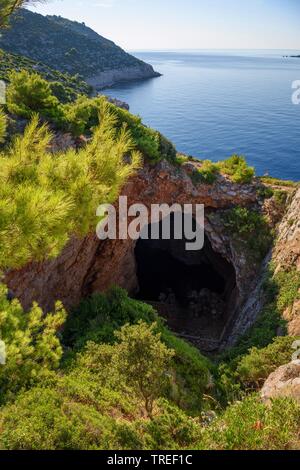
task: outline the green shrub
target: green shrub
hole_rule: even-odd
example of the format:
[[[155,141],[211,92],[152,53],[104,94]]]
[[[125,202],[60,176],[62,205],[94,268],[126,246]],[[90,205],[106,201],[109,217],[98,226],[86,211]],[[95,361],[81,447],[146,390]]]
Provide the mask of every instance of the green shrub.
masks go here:
[[[58,368],[62,354],[62,349],[57,334],[65,320],[66,315],[61,304],[57,303],[55,312],[52,314],[44,315],[41,309],[35,303],[29,312],[24,312],[19,302],[16,300],[11,301],[7,300],[7,289],[2,285],[0,285],[0,338],[5,344],[6,359],[5,364],[0,366],[0,385],[1,393],[0,400],[3,401],[9,397],[13,397],[18,390],[26,388],[39,380],[44,380],[49,372]]]
[[[271,373],[273,372],[279,367],[290,362],[293,354],[292,345],[295,339],[291,337],[279,337],[274,339],[273,343],[262,349],[254,348],[250,349],[249,353],[240,360],[237,366],[236,371],[237,376],[245,388],[250,388],[259,389]]]
[[[8,450],[78,450],[111,449],[114,444],[114,436],[117,425],[112,417],[100,413],[86,402],[65,397],[59,389],[35,388],[25,393],[20,395],[14,403],[3,408],[0,413],[0,448]]]
[[[26,118],[31,118],[35,113],[39,113],[41,116],[59,123],[63,118],[63,114],[58,99],[53,95],[50,84],[37,73],[30,73],[25,70],[19,72],[13,71],[9,76],[9,81],[10,83],[7,89],[7,106],[10,113]]]
[[[125,182],[140,165],[140,154],[132,150],[133,144],[129,134],[123,128],[120,132],[116,130],[114,118],[103,107],[100,126],[96,128],[92,139],[86,146],[78,151],[71,149],[54,155],[48,151],[51,136],[46,125],[40,127],[36,116],[25,130],[24,136],[17,137],[11,146],[7,151],[0,153],[0,267],[19,267],[31,260],[40,260],[58,255],[67,242],[70,236],[75,234],[82,236],[97,225],[96,210],[100,203],[113,203]],[[131,164],[124,163],[124,155],[131,155]]]
[[[294,295],[298,295],[292,285],[293,295],[287,286],[291,286],[289,282],[283,282],[282,277],[288,273],[274,275],[274,269],[270,263],[263,285],[263,292],[264,304],[254,324],[239,340],[236,346],[226,351],[222,356],[224,361],[231,361],[243,355],[247,354],[251,348],[256,347],[260,349],[268,346],[278,334],[279,329],[284,333],[286,330],[286,323],[283,317],[283,310],[279,309],[278,305],[282,304],[283,300],[289,298],[289,304],[294,302]]]
[[[83,96],[79,96],[74,103],[67,104],[63,106],[64,112],[65,120],[67,128],[73,135],[78,136],[82,134],[90,134],[93,128],[99,124],[99,114],[101,107],[103,103],[103,99],[99,98],[90,99]]]
[[[114,344],[116,340],[114,332],[127,323],[132,325],[137,324],[140,319],[150,324],[156,321],[162,334],[162,341],[169,349],[173,349],[175,353],[172,363],[169,388],[161,392],[170,400],[188,412],[197,415],[204,407],[203,396],[211,379],[211,363],[196,349],[184,341],[176,337],[164,326],[151,306],[129,298],[127,292],[119,288],[113,288],[106,294],[97,294],[81,302],[78,308],[73,311],[67,320],[65,330],[63,334],[63,343],[74,351],[82,350],[88,342]],[[73,353],[66,356],[65,366],[68,366],[74,355]]]
[[[198,170],[199,176],[199,180],[204,183],[208,184],[212,184],[216,181],[218,173],[218,165],[208,160],[206,160],[202,162],[201,166]]]
[[[257,191],[257,196],[262,199],[271,199],[274,195],[274,191],[272,188],[265,186],[261,186]]]
[[[136,421],[133,426],[137,432],[141,439],[143,448],[151,450],[155,449],[158,450],[181,450],[194,448],[200,436],[201,428],[199,420],[193,419],[188,416],[177,407],[171,404],[166,399],[161,399],[158,403],[160,411],[151,421]]]
[[[189,161],[188,157],[182,154],[178,153],[177,152],[176,158],[174,160],[174,164],[179,167],[183,165],[185,163]]]
[[[55,69],[53,69],[41,62],[35,61],[21,55],[10,53],[1,49],[0,50],[0,80],[3,80],[9,84],[10,75],[12,71],[17,71],[24,70],[31,74],[33,73],[37,73],[50,84],[51,90],[54,96],[56,96],[60,102],[65,103],[74,101],[78,95],[90,95],[92,91],[91,87],[84,81],[77,76],[72,76],[67,73],[63,73]]]
[[[255,171],[253,167],[249,167],[244,157],[236,155],[234,155],[228,159],[218,163],[221,172],[229,176],[231,180],[235,183],[244,184],[251,183],[255,174]]]
[[[218,174],[222,173],[230,177],[230,180],[235,183],[242,184],[251,183],[255,174],[254,168],[248,166],[244,157],[234,155],[226,160],[217,162],[215,163],[209,160],[205,160],[201,162],[201,166],[196,173],[192,176],[193,180],[196,184],[200,182],[208,184],[212,184],[216,181]]]
[[[284,312],[293,305],[295,301],[300,298],[299,294],[300,282],[300,276],[298,272],[294,270],[290,271],[281,271],[275,274],[273,266],[270,265],[263,287],[265,303],[254,325],[241,337],[236,346],[228,350],[219,358],[223,363],[227,362],[229,366],[229,372],[228,377],[224,380],[228,381],[229,375],[232,379],[232,369],[236,370],[238,362],[243,359],[247,362],[260,357],[260,350],[264,361],[264,353],[272,355],[278,348],[278,355],[279,361],[275,365],[280,365],[284,364],[284,360],[290,361],[292,353],[288,348],[291,340],[291,337],[274,339],[277,337],[279,328],[284,334],[286,331],[286,322],[283,318]],[[284,350],[285,344],[287,344],[286,355],[280,356],[279,352]],[[249,356],[249,351],[254,347],[254,354]],[[266,360],[266,367],[268,371],[269,364]]]
[[[165,344],[161,341],[161,333],[157,332],[157,323],[149,325],[141,321],[136,325],[124,325],[116,335],[118,341],[113,356],[112,365],[124,383],[134,391],[134,393],[142,399],[147,415],[150,419],[153,419],[154,405],[155,401],[161,394],[168,379],[167,375],[174,352],[173,350],[167,348]]]
[[[173,354],[161,341],[155,325],[151,326],[141,322],[133,326],[126,325],[117,335],[118,342],[112,345],[89,343],[84,351],[79,354],[67,373],[61,373],[50,381],[17,396],[13,404],[8,404],[0,409],[0,448],[5,449],[144,449],[167,446],[171,449],[189,445],[196,442],[196,437],[200,430],[199,424],[190,418],[181,410],[166,401],[158,398],[164,394],[164,382],[169,380],[168,370],[171,365],[170,361]],[[145,417],[145,399],[147,403],[147,413],[151,416],[151,421]]]
[[[264,177],[260,177],[260,179],[263,183],[268,184],[275,186],[293,187],[297,187],[298,185],[298,183],[294,181],[282,180],[275,178],[266,176]]]
[[[167,395],[168,399],[175,403],[180,408],[184,410],[189,414],[197,416],[206,405],[204,401],[204,395],[208,390],[209,386],[213,387],[212,380],[212,374],[213,368],[211,362],[194,347],[182,339],[178,338],[167,329],[165,327],[162,332],[162,339],[167,346],[175,351],[175,355],[173,359],[171,383],[169,391]]]
[[[272,244],[273,240],[273,234],[268,224],[267,220],[263,215],[256,211],[238,206],[225,213],[224,222],[225,226],[236,240],[245,243],[248,249],[255,259],[259,261],[266,255]]]
[[[146,321],[150,324],[158,319],[157,315],[151,306],[129,298],[126,291],[117,287],[113,287],[105,294],[96,294],[87,299],[83,300],[78,307],[71,314],[67,320],[64,333],[64,344],[76,350],[83,348],[88,341],[92,341],[96,343],[114,343],[116,339],[114,332],[126,324],[135,324],[140,320]]]
[[[176,150],[170,141],[169,141],[157,131],[143,125],[140,117],[133,115],[127,111],[117,107],[111,103],[107,103],[106,98],[102,96],[91,99],[80,96],[75,102],[64,106],[65,120],[70,131],[76,135],[89,133],[94,126],[98,125],[99,121],[99,111],[105,101],[107,104],[107,108],[114,117],[116,121],[116,125],[119,130],[126,125],[129,130],[136,147],[139,150],[152,162],[156,162],[163,158],[169,159],[171,161],[175,161],[176,157]]]
[[[295,402],[288,399],[277,399],[272,402],[272,406],[266,406],[255,396],[248,398],[229,407],[220,418],[219,418],[203,432],[201,440],[197,447],[198,449],[213,450],[284,450],[299,449],[300,406]]]
[[[278,190],[274,190],[274,198],[277,205],[285,207],[285,206],[287,202],[288,194],[286,191],[280,190],[276,189]]]
[[[275,276],[275,280],[278,287],[278,291],[277,306],[282,314],[287,308],[292,306],[295,301],[300,300],[300,273],[294,269],[290,271],[279,271]]]

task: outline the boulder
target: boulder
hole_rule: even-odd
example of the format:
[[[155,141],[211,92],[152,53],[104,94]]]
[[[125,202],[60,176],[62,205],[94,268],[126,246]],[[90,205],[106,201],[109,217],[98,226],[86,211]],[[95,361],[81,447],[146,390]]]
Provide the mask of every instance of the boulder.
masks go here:
[[[273,373],[269,377],[265,383],[261,391],[261,397],[264,403],[269,403],[273,399],[283,397],[292,398],[300,403],[300,360],[295,360],[288,364],[280,367]]]

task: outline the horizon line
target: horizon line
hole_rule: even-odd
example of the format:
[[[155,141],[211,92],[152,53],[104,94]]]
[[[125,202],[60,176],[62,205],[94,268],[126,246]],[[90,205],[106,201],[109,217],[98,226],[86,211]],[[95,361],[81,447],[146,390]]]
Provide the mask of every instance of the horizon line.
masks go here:
[[[243,48],[164,48],[160,49],[148,48],[139,49],[131,48],[127,49],[128,51],[143,52],[160,52],[193,51],[299,51],[300,53],[300,47],[298,48]]]

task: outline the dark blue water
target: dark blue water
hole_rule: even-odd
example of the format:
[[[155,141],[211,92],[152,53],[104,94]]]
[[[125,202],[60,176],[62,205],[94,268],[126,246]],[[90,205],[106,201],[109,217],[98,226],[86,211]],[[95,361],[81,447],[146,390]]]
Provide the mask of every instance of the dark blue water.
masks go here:
[[[255,166],[259,175],[269,173],[276,177],[296,180],[300,180],[300,107],[292,104],[292,82],[300,79],[300,59],[282,58],[286,51],[270,52],[203,52],[138,52],[136,56],[153,65],[155,69],[164,75],[160,78],[120,85],[105,91],[105,93],[125,101],[130,105],[131,112],[138,114],[143,118],[144,123],[159,130],[175,143],[178,150],[202,159],[221,160],[235,153],[246,155],[248,163]]]

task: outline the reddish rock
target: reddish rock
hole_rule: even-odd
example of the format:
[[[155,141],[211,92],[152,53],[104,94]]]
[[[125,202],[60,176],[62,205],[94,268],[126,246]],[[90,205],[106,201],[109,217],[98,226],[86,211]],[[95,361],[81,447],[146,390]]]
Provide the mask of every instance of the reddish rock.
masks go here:
[[[83,239],[71,239],[61,254],[57,259],[38,263],[33,262],[18,270],[12,270],[6,273],[5,282],[25,308],[29,308],[33,301],[37,301],[45,311],[51,310],[54,302],[58,299],[62,301],[67,308],[74,306],[84,297],[94,292],[104,291],[114,284],[120,285],[132,293],[138,289],[134,252],[135,242],[131,240],[99,241],[94,231]],[[147,165],[133,178],[127,184],[121,194],[128,196],[128,204],[137,203],[142,203],[149,207],[153,204],[193,203],[204,204],[207,212],[224,209],[237,205],[244,205],[248,206],[256,202],[256,185],[236,185],[222,177],[213,185],[200,184],[195,187],[185,171],[174,167],[165,160],[154,166]],[[241,296],[249,291],[249,287],[255,280],[255,275],[249,267],[246,259],[232,247],[217,217],[207,217],[207,234],[214,250],[220,253],[235,265],[237,281]]]

